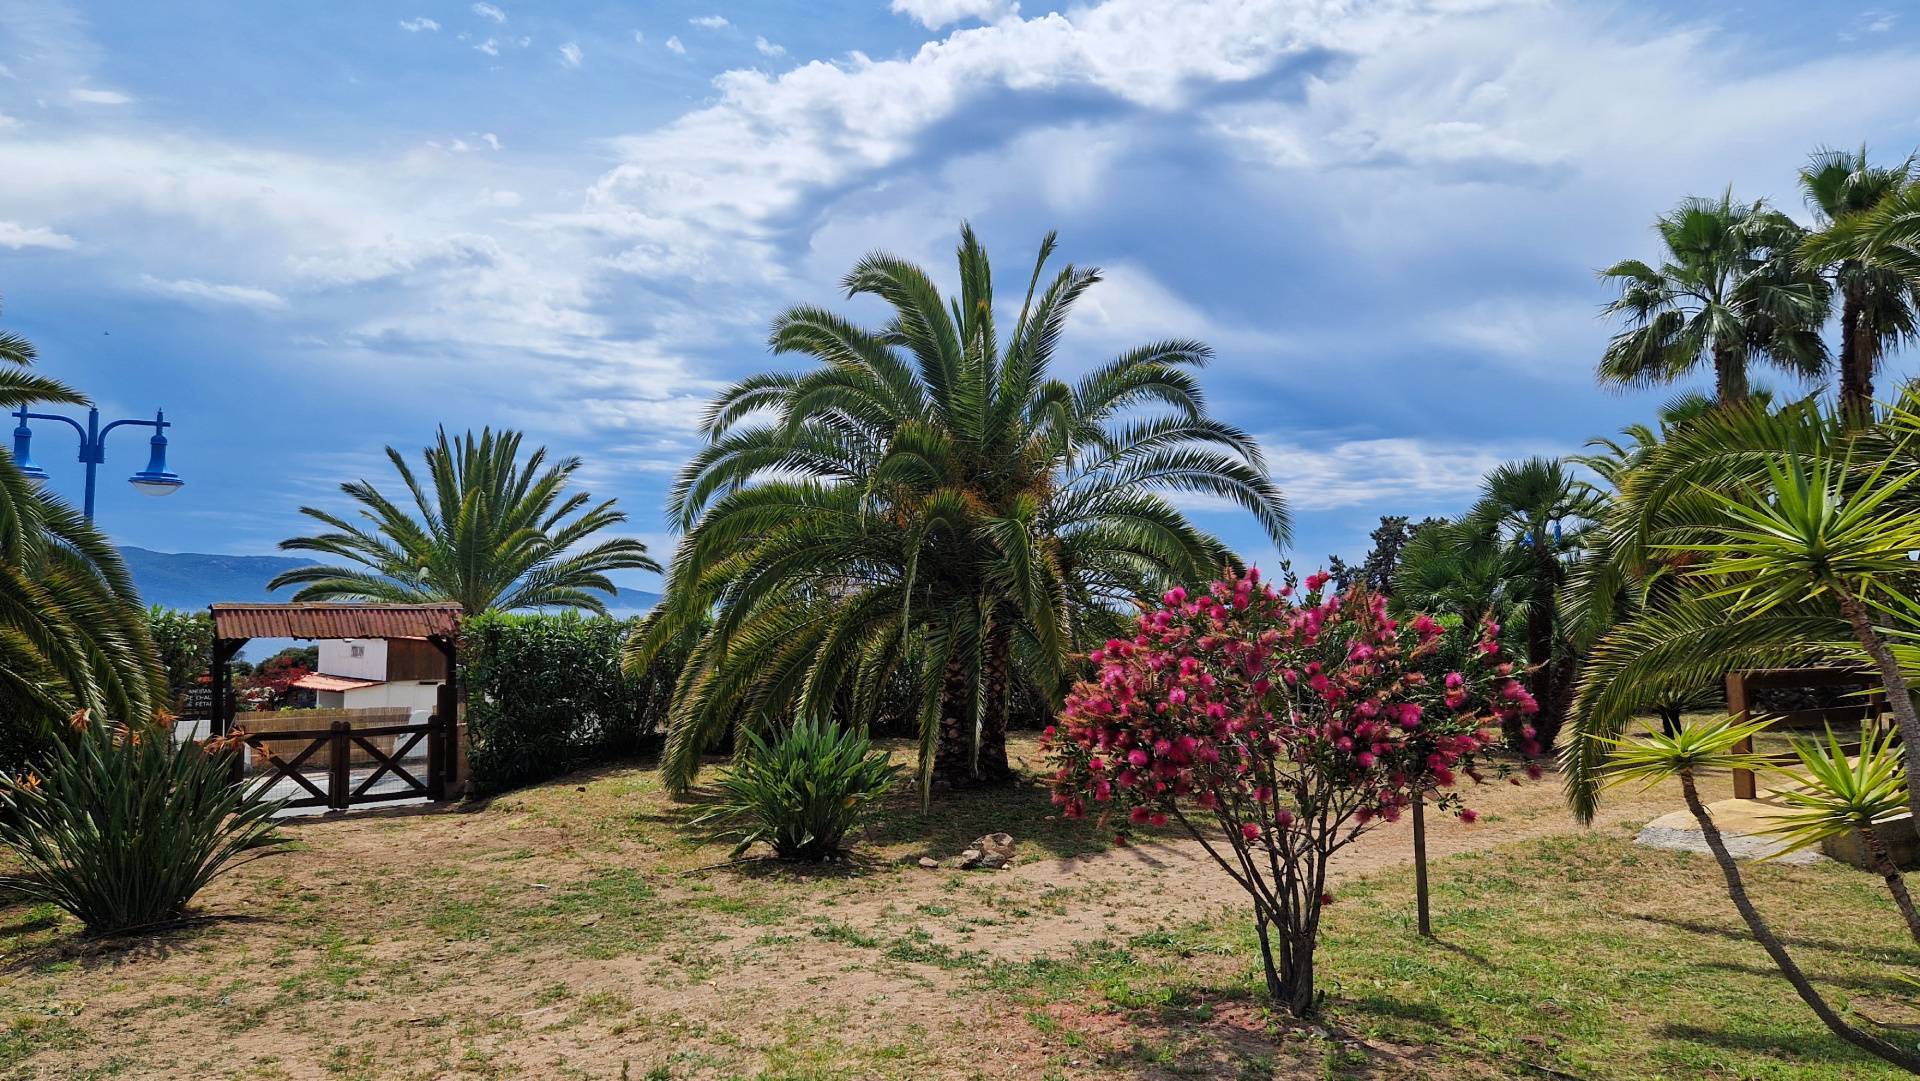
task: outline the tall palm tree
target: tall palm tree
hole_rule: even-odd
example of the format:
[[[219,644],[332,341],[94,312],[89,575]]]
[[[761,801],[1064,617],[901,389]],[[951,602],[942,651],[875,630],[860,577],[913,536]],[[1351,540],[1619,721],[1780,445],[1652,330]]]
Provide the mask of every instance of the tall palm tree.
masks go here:
[[[128,723],[146,723],[163,706],[165,684],[133,582],[114,546],[75,509],[27,479],[10,456],[0,455],[0,719],[0,769],[13,769],[44,746],[58,720],[81,710]],[[84,396],[59,382],[25,371],[36,357],[30,343],[16,334],[0,332],[0,407],[13,408],[35,403],[88,404]]]
[[[1627,318],[1629,326],[1611,340],[1597,368],[1601,382],[1636,386],[1671,383],[1708,364],[1714,373],[1716,400],[1727,405],[1747,398],[1749,366],[1762,360],[1792,374],[1812,378],[1823,370],[1827,352],[1819,333],[1829,302],[1826,282],[1797,259],[1805,231],[1763,201],[1736,204],[1729,191],[1717,199],[1689,198],[1655,224],[1665,252],[1660,266],[1627,259],[1600,272],[1603,278],[1618,283],[1622,294],[1604,310]]]
[[[1531,722],[1538,735],[1519,741],[1524,744],[1536,741],[1541,749],[1551,747],[1565,716],[1570,696],[1575,658],[1564,642],[1560,603],[1570,564],[1580,557],[1584,535],[1603,507],[1604,499],[1560,460],[1537,457],[1498,466],[1484,479],[1481,497],[1469,513],[1470,528],[1498,544],[1512,537],[1511,585],[1524,605],[1530,689],[1540,709]]]
[[[1874,378],[1880,361],[1893,346],[1920,333],[1920,277],[1856,256],[1843,256],[1821,242],[1833,230],[1868,214],[1913,183],[1920,174],[1920,164],[1913,156],[1892,166],[1876,166],[1869,162],[1865,146],[1855,153],[1824,148],[1814,153],[1799,174],[1801,188],[1822,229],[1803,246],[1808,261],[1822,268],[1841,304],[1841,332],[1839,397],[1843,416],[1855,428],[1871,421]]]
[[[1024,678],[1052,697],[1068,675],[1071,656],[1116,627],[1128,603],[1169,583],[1215,573],[1230,555],[1158,493],[1185,492],[1229,500],[1252,512],[1276,544],[1287,539],[1287,511],[1249,435],[1209,417],[1193,371],[1211,356],[1201,342],[1171,339],[1137,347],[1069,382],[1052,375],[1058,343],[1075,300],[1100,280],[1097,270],[1068,266],[1042,282],[1056,240],[1044,240],[1016,314],[1003,339],[986,250],[964,225],[958,252],[959,296],[945,300],[926,271],[888,254],[868,255],[843,281],[848,296],[872,295],[890,308],[889,322],[871,331],[817,306],[796,307],[776,319],[770,341],[775,353],[809,356],[812,368],[753,376],[720,395],[707,415],[707,445],[683,470],[670,506],[686,534],[669,576],[663,618],[636,640],[628,663],[640,665],[687,620],[719,611],[682,684],[666,760],[671,783],[690,782],[701,750],[736,719],[757,727],[793,712],[818,717],[849,696],[859,708],[899,665],[913,662],[926,674],[921,710],[923,783],[1006,777],[1005,730],[1012,682]]]
[[[596,534],[627,521],[611,499],[595,504],[587,492],[567,490],[581,460],[572,456],[548,464],[546,448],[537,448],[521,463],[521,433],[488,429],[454,438],[440,429],[436,443],[422,452],[430,487],[424,486],[398,450],[385,449],[411,498],[411,508],[391,500],[367,480],[344,483],[340,489],[359,506],[360,523],[310,506],[300,511],[331,531],[283,540],[281,550],[317,553],[346,561],[349,565],[300,567],[273,578],[268,589],[299,586],[294,600],[369,600],[402,603],[457,601],[469,615],[487,611],[566,606],[606,614],[604,599],[618,593],[607,572],[633,569],[660,570],[638,539],[593,539]]]

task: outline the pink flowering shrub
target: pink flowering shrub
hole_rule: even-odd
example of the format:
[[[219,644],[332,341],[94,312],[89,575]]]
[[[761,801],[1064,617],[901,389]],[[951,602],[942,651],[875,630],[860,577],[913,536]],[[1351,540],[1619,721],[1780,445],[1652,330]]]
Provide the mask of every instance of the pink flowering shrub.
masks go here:
[[[1308,576],[1304,590],[1263,584],[1256,569],[1194,595],[1176,587],[1163,597],[1164,606],[1140,617],[1134,638],[1112,640],[1090,654],[1096,677],[1075,685],[1047,742],[1056,772],[1054,801],[1068,817],[1095,816],[1125,842],[1128,826],[1175,823],[1192,835],[1252,897],[1268,992],[1297,1015],[1314,1006],[1313,956],[1330,857],[1369,829],[1398,819],[1418,794],[1450,788],[1461,775],[1474,775],[1474,756],[1499,738],[1494,728],[1537,708],[1500,656],[1491,625],[1455,631],[1474,636],[1459,667],[1431,677],[1420,668],[1439,653],[1445,630],[1424,614],[1402,624],[1388,617],[1383,598],[1360,589],[1325,597],[1326,574]]]

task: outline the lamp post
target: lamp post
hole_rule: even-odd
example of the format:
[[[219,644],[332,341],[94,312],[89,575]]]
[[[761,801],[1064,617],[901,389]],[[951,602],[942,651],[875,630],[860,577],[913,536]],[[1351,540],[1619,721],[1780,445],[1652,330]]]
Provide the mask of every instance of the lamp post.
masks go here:
[[[22,407],[13,414],[19,422],[14,430],[13,458],[23,474],[36,481],[46,480],[49,474],[31,460],[29,420],[61,421],[74,428],[80,439],[79,461],[85,465],[83,512],[89,521],[94,517],[97,467],[104,462],[104,440],[116,428],[128,425],[148,427],[155,430],[150,442],[150,459],[146,468],[133,474],[128,481],[145,495],[162,496],[171,494],[184,484],[179,476],[167,469],[165,428],[169,427],[162,411],[157,411],[154,420],[120,419],[101,426],[98,408],[90,408],[85,427],[72,418],[58,414],[33,413]]]

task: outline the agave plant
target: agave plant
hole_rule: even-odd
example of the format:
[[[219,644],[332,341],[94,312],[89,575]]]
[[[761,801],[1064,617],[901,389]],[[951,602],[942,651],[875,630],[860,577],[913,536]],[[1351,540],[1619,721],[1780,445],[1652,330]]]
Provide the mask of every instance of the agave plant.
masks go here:
[[[1804,772],[1794,776],[1793,783],[1774,789],[1774,796],[1793,809],[1791,813],[1774,816],[1775,822],[1766,832],[1788,842],[1775,858],[1857,832],[1874,871],[1881,875],[1916,941],[1920,943],[1920,915],[1880,833],[1881,826],[1907,811],[1908,787],[1902,748],[1894,743],[1894,732],[1877,734],[1870,728],[1864,731],[1858,749],[1850,754],[1829,726],[1825,741],[1795,739],[1792,748]]]
[[[1687,807],[1697,822],[1708,847],[1722,873],[1730,899],[1755,938],[1801,998],[1835,1036],[1856,1047],[1912,1072],[1920,1073],[1920,1054],[1850,1025],[1824,1000],[1752,903],[1741,874],[1697,788],[1696,775],[1701,770],[1738,768],[1763,769],[1769,765],[1763,758],[1741,750],[1773,721],[1725,717],[1684,726],[1674,734],[1658,733],[1627,739],[1598,739],[1607,748],[1607,787],[1637,783],[1649,787],[1677,777]]]
[[[0,878],[0,892],[52,904],[79,919],[91,933],[104,934],[151,927],[179,918],[196,894],[220,873],[270,847],[274,815],[283,802],[267,798],[267,780],[242,785],[233,779],[231,756],[239,751],[219,744],[177,743],[165,727],[123,727],[92,719],[78,714],[73,737],[56,743],[44,770],[0,778],[0,846],[11,853],[20,869]]]
[[[786,729],[770,742],[751,730],[743,730],[744,752],[718,779],[719,802],[711,809],[693,820],[693,825],[714,827],[717,836],[734,841],[733,859],[760,843],[769,845],[780,859],[821,862],[845,851],[847,835],[859,824],[870,803],[884,794],[903,772],[903,767],[890,762],[885,752],[874,748],[864,733],[829,723],[802,721]]]

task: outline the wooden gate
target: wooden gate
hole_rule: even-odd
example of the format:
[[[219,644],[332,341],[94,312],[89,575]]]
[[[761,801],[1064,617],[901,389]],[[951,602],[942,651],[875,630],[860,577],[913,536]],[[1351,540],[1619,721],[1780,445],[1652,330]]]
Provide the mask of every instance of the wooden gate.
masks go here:
[[[319,807],[342,810],[353,806],[407,799],[444,799],[446,727],[437,713],[418,723],[411,722],[409,709],[386,709],[301,711],[287,714],[242,714],[234,718],[231,734],[248,748],[248,753],[236,757],[235,769],[268,776],[268,783],[290,794],[288,808]],[[424,762],[414,759],[424,778],[408,768],[408,758],[424,743]]]

